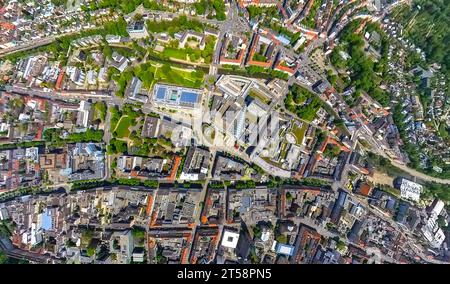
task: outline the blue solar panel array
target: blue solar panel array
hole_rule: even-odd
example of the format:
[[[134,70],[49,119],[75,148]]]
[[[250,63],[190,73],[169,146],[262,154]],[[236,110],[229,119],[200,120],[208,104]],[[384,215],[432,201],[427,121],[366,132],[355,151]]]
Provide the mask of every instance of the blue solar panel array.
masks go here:
[[[172,87],[156,85],[156,89],[155,100],[157,101],[164,102],[170,104],[175,104],[187,106],[191,107],[195,107],[199,99],[200,94],[194,91],[192,91],[178,87]]]
[[[165,98],[166,92],[166,88],[164,87],[159,87],[157,90],[156,98],[159,100],[164,100]]]
[[[196,103],[198,99],[198,94],[196,93],[184,91],[182,91],[181,94],[180,98],[180,102],[185,103]]]

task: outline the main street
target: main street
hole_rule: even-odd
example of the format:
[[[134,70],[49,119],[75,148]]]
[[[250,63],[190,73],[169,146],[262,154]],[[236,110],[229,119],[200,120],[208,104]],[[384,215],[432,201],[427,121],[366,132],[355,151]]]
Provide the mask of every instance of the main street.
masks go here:
[[[375,254],[376,258],[372,257],[373,260],[379,263],[385,261],[391,263],[397,263],[397,261],[391,257],[381,253],[379,249],[370,247],[362,248],[357,244],[350,242],[347,237],[340,235],[337,233],[326,229],[317,222],[307,217],[303,217],[301,218],[297,218],[296,222],[299,224],[301,223],[313,228],[321,235],[331,239],[338,239],[344,242],[347,246],[351,244],[366,251],[369,256]]]
[[[32,40],[20,45],[13,47],[4,49],[0,49],[0,58],[6,55],[11,54],[22,51],[24,51],[36,48],[41,46],[48,45],[54,41],[59,37],[55,35],[56,36],[52,36],[41,39]],[[60,36],[69,35],[74,33],[66,33],[68,34],[64,34],[58,35]]]
[[[386,153],[383,149],[382,145],[377,141],[375,139],[371,134],[366,131],[361,131],[359,136],[370,144],[372,151],[381,156],[389,160],[392,165],[412,176],[427,182],[431,182],[443,184],[450,184],[450,179],[445,179],[434,177],[418,171],[412,168],[411,168],[386,154]]]
[[[11,47],[2,49],[0,49],[0,58],[6,55],[18,52],[33,49],[42,46],[47,45],[51,43],[60,37],[76,34],[80,32],[81,26],[76,30],[74,30],[54,35],[47,36],[47,37],[28,40],[21,42],[16,46]],[[32,25],[37,26],[42,23],[45,24],[49,22],[53,22],[60,19],[71,17],[76,17],[79,11],[70,12],[65,14],[59,15],[54,15],[50,17],[42,17],[33,19]],[[24,23],[19,23],[16,28],[22,30]],[[26,22],[27,25],[32,23]]]
[[[228,10],[227,18],[225,21],[218,24],[219,28],[219,33],[216,44],[216,47],[214,51],[213,56],[212,62],[210,66],[210,72],[209,74],[213,76],[217,75],[217,73],[219,66],[220,54],[223,47],[224,39],[225,35],[230,35],[234,33],[241,33],[250,30],[248,23],[243,22],[241,17],[239,17],[238,7],[236,2],[231,2],[230,6]]]
[[[94,92],[84,91],[64,91],[58,92],[54,91],[46,92],[41,89],[31,89],[15,85],[13,86],[7,86],[7,91],[25,95],[41,97],[52,100],[59,100],[63,101],[72,100],[77,101],[82,99],[94,101],[103,101],[110,105],[121,106],[124,102],[120,97],[112,96],[106,91],[98,91]],[[196,19],[204,23],[219,26],[219,36],[213,56],[212,64],[210,66],[210,75],[216,76],[217,72],[221,46],[225,34],[229,34],[235,31],[249,30],[248,23],[241,21],[238,12],[237,4],[233,2],[230,6],[227,19],[223,22],[212,19],[212,20],[201,17],[196,17],[188,16],[189,19]],[[394,166],[419,179],[426,181],[444,184],[450,184],[450,179],[443,179],[430,176],[409,167],[393,159],[387,155],[380,144],[370,135],[366,132],[362,131],[356,137],[361,137],[367,141],[372,146],[372,150],[378,154],[390,160]],[[0,50],[0,56],[12,52],[28,49],[47,44],[55,40],[59,35],[58,35],[30,42],[25,45],[20,46],[9,49]],[[308,65],[308,55],[314,48],[324,43],[322,38],[312,42],[300,57],[299,61],[299,65],[303,66]],[[288,79],[288,83],[283,91],[285,95],[289,87],[295,82],[313,92],[310,86],[304,84],[294,79],[296,77],[292,76]],[[164,17],[174,17],[179,15],[178,13],[144,10],[149,13],[156,13],[160,14]],[[147,113],[153,110],[151,105],[145,104],[142,109]],[[105,136],[106,141],[110,139],[108,132]],[[247,157],[241,153],[234,151],[242,157]],[[319,73],[314,75],[321,76]],[[393,6],[388,8],[391,10]],[[293,48],[286,48],[292,50]],[[76,33],[74,32],[68,34]]]
[[[125,101],[122,98],[112,95],[105,91],[97,91],[94,93],[86,91],[63,91],[59,92],[53,91],[46,92],[41,89],[36,89],[28,88],[16,85],[11,86],[6,86],[7,91],[25,95],[40,97],[55,101],[56,100],[67,102],[67,100],[81,100],[102,101],[106,103],[110,106],[116,106],[121,107]],[[444,184],[450,184],[450,180],[433,177],[417,171],[393,159],[386,154],[381,147],[378,142],[376,142],[372,136],[363,131],[359,131],[358,135],[352,136],[355,138],[362,137],[371,144],[373,150],[378,154],[390,160],[394,166],[417,178],[427,181]],[[222,150],[227,151],[225,150],[231,151],[236,155],[251,163],[251,161],[248,156],[237,150],[222,146]],[[142,106],[143,113],[157,112],[161,112],[154,109],[150,101]],[[290,77],[287,85],[283,91],[287,94],[288,86],[294,82],[294,77]],[[296,82],[314,92],[309,85],[307,86],[298,81]],[[271,108],[277,104],[275,103],[271,104]],[[279,102],[283,99],[281,98],[276,102]],[[165,113],[163,114],[167,116],[169,114]],[[293,115],[294,115],[286,110],[285,111]],[[108,139],[108,133],[106,139]]]
[[[348,192],[352,199],[357,200],[361,204],[372,214],[378,218],[386,222],[402,235],[404,237],[408,240],[414,239],[415,238],[409,230],[404,226],[399,224],[391,218],[393,217],[373,206],[368,203],[368,199],[350,192]],[[422,252],[424,248],[420,248],[413,242],[407,241],[406,245],[412,250],[424,261],[432,263],[443,263],[442,261],[431,259]],[[387,256],[382,256],[385,257]]]
[[[19,45],[7,48],[0,49],[0,58],[7,55],[22,51],[30,50],[36,48],[47,45],[53,42],[57,39],[65,36],[69,36],[75,34],[79,34],[80,30],[73,31],[52,35],[42,38],[35,39],[20,43]],[[231,22],[237,15],[225,22],[214,19],[208,19],[205,17],[201,17],[185,15],[188,19],[192,20],[196,20],[202,23],[214,26],[235,26],[230,24]],[[151,13],[159,15],[163,18],[171,18],[178,17],[185,14],[177,12],[158,11],[154,10],[147,9],[143,9],[143,12],[147,13]],[[50,22],[53,18],[51,19],[43,19]]]
[[[110,91],[102,90],[93,92],[81,90],[77,91],[45,91],[41,89],[28,88],[20,85],[6,86],[7,91],[13,93],[63,102],[72,101],[89,100],[93,102],[106,102],[108,109],[104,124],[104,132],[103,141],[108,145],[110,141],[112,129],[110,129],[111,107],[122,107],[125,103],[133,101],[112,95]],[[203,23],[216,25],[219,29],[219,34],[209,71],[210,76],[216,77],[219,66],[220,53],[225,35],[249,29],[248,23],[243,22],[238,15],[238,11],[235,1],[230,6],[227,19],[222,22],[216,20],[200,19]],[[371,146],[373,151],[391,161],[393,165],[410,174],[423,180],[446,184],[450,184],[450,180],[431,177],[408,167],[389,157],[385,152],[382,145],[366,130],[361,120],[358,117],[356,121],[360,126],[351,137],[354,147],[350,150],[354,150],[359,138],[365,139]],[[255,163],[269,173],[285,178],[290,178],[290,172],[269,164],[257,155],[251,157],[233,146],[222,144],[208,147],[211,153],[210,160],[211,168],[217,154],[221,152],[227,152],[251,164]],[[408,236],[406,246],[423,260],[428,262],[441,263],[436,260],[430,260],[423,252],[424,250],[411,241],[413,237],[408,230],[394,221],[391,216],[387,215],[379,209],[370,205],[366,199],[349,192],[350,196],[362,204],[373,215],[391,225],[404,236]],[[286,114],[296,118],[296,114],[284,109],[284,98],[293,84],[301,85],[320,98],[324,104],[328,103],[325,99],[315,92],[311,87],[298,80],[294,76],[290,76],[286,84],[283,88],[280,97],[272,100],[267,111],[269,113],[279,105]],[[185,121],[186,113],[180,112],[173,113],[156,108],[153,104],[151,98],[149,101],[141,105],[141,109],[144,114],[154,113],[169,117],[176,123],[182,123],[188,127],[193,126],[192,121]],[[326,229],[317,222],[307,218],[297,218],[296,222],[305,224],[315,229],[319,234],[328,238],[342,238],[347,245],[351,243],[346,237]],[[372,261],[397,263],[394,258],[383,254],[379,248],[363,248],[367,254],[372,256]],[[309,62],[309,55],[315,48],[323,45],[324,39],[317,39],[308,46],[298,61],[298,66],[307,66]],[[201,224],[202,203],[196,203],[194,213],[195,223],[192,231],[193,235]],[[332,188],[336,190],[346,188],[348,165],[346,161],[341,180],[334,182]],[[209,182],[214,179],[210,169],[208,175],[203,182],[200,200],[205,200]],[[212,93],[213,85],[209,83],[208,92],[202,103],[201,113],[206,113],[209,109],[209,99]],[[39,43],[32,42],[21,47],[24,50],[52,42],[57,36],[44,39]],[[104,179],[111,179],[111,156],[107,155],[106,168]],[[165,17],[175,16],[179,14],[155,11],[155,13],[161,14]],[[114,229],[128,229],[127,225],[117,225]],[[324,76],[312,70],[313,75],[323,78]],[[267,146],[262,144],[257,146],[258,151]],[[336,118],[340,117],[333,108],[332,113]],[[291,47],[282,47],[289,50],[293,52]],[[154,203],[151,204],[150,213],[153,209]],[[199,19],[198,17],[189,17],[191,19]],[[192,250],[191,242],[188,252]],[[311,123],[300,119],[304,123]],[[11,52],[23,50],[19,49]],[[220,230],[223,225],[219,225]],[[32,255],[27,258],[35,257]],[[158,192],[157,188],[154,193]]]

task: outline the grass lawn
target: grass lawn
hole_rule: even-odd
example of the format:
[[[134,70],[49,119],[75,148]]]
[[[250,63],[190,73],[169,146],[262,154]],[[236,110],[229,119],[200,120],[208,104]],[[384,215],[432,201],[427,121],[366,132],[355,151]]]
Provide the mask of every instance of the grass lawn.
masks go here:
[[[181,68],[174,67],[167,64],[163,64],[156,61],[149,61],[136,68],[137,72],[137,76],[143,80],[145,88],[151,89],[153,85],[157,82],[161,82],[187,87],[196,88],[200,88],[203,84],[205,75],[203,71],[199,70],[195,71]]]
[[[207,64],[211,62],[214,51],[216,39],[212,36],[207,36],[205,42],[205,46],[203,50],[198,47],[177,48],[175,47],[166,47],[162,53],[162,55],[168,58],[172,58],[182,60],[186,60],[192,62],[202,62]]]
[[[281,149],[280,159],[286,159],[288,149],[287,145],[289,144],[285,142],[287,141],[283,141],[281,147],[280,151]]]
[[[131,125],[131,121],[132,123],[133,119],[127,116],[122,116],[117,125],[115,130],[117,133],[117,137],[119,138],[123,138],[128,137],[130,133],[129,128]]]
[[[257,53],[256,52],[253,56],[252,60],[254,61],[261,62],[266,62],[267,60],[267,58],[263,55]]]
[[[389,193],[398,198],[400,198],[400,190],[394,188],[389,186],[383,185],[382,187],[381,185],[381,190],[385,191],[385,192]]]
[[[269,104],[270,102],[270,98],[263,94],[257,91],[252,89],[249,93],[249,96],[255,99],[259,99],[262,102],[266,104]]]
[[[203,85],[204,79],[204,73],[201,71],[191,71],[173,67],[170,67],[170,69],[166,70],[162,68],[158,68],[155,73],[155,77],[154,77],[156,81],[160,81],[171,84],[188,87],[195,88],[199,88]]]
[[[302,123],[302,125],[300,128],[296,123],[292,128],[292,133],[295,137],[298,145],[299,143],[299,146],[302,142],[305,135],[305,133],[308,127],[308,124],[306,123]]]
[[[262,157],[263,160],[269,164],[276,167],[281,167],[281,164],[271,160],[269,157]]]
[[[187,54],[185,50],[184,49],[180,49],[168,47],[166,47],[163,52],[163,55],[168,57],[170,58],[174,58],[183,60],[187,60]]]

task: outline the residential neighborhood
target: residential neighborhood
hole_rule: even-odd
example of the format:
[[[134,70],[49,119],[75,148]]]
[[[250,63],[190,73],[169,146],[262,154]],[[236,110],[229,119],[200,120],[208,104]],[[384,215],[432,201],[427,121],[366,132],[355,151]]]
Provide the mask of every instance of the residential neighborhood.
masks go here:
[[[159,0],[115,1],[0,0],[0,249],[0,263],[85,264],[450,264],[449,190],[450,186],[450,132],[447,47],[434,38],[433,30],[427,31],[428,44],[417,36],[422,21],[431,21],[429,10],[438,11],[439,3],[426,4],[423,0],[342,0],[338,1],[316,0],[207,0],[173,1]]]

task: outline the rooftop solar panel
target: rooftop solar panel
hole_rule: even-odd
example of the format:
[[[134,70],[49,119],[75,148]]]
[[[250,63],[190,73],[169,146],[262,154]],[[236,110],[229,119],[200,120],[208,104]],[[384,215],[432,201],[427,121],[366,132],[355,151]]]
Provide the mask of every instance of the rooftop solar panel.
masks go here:
[[[182,91],[181,94],[180,98],[180,102],[185,103],[196,103],[198,99],[198,94],[193,92]]]
[[[156,98],[159,100],[163,100],[165,99],[166,91],[166,87],[159,87],[157,91]]]

